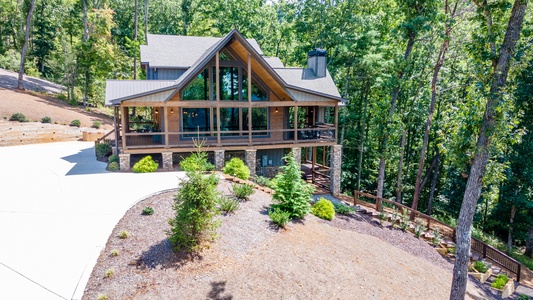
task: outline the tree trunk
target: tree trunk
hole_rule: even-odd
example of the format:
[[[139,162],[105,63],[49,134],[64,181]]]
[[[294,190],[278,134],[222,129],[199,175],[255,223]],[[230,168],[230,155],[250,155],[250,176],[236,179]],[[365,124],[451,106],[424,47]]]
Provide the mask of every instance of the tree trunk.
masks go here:
[[[148,43],[147,35],[148,33],[148,20],[149,4],[149,0],[146,0],[144,1],[145,5],[144,4],[145,11],[144,16],[145,34],[145,42]]]
[[[18,77],[18,82],[17,89],[22,90],[24,90],[23,81],[24,69],[25,59],[26,57],[29,40],[29,36],[31,28],[31,23],[33,12],[35,5],[35,0],[31,0],[30,6],[27,17],[26,22],[25,38],[23,47],[22,49],[21,58]]]
[[[440,164],[440,152],[437,148],[436,159],[436,165],[433,174],[429,199],[428,202],[428,206],[426,214],[431,216],[432,212],[432,207],[436,186],[437,181],[439,172]]]
[[[83,2],[83,21],[84,25],[83,40],[82,38],[83,43],[87,42],[89,38],[88,14],[87,4],[87,0],[82,0]],[[88,66],[84,66],[84,88],[83,105],[86,109],[87,95],[88,72]]]
[[[485,112],[479,134],[474,157],[467,183],[459,216],[456,234],[457,240],[457,248],[456,260],[454,265],[450,300],[464,299],[466,291],[469,258],[471,238],[471,228],[477,201],[481,193],[482,181],[486,168],[492,135],[497,123],[502,116],[497,113],[503,99],[502,91],[505,87],[510,66],[510,61],[517,42],[520,37],[521,29],[527,4],[527,0],[515,0],[498,60],[493,72],[491,89],[487,100]]]
[[[341,109],[342,109],[342,123],[340,139],[340,145],[342,145],[344,144],[345,124],[346,115],[346,111],[347,109],[345,104]],[[347,99],[348,97],[349,85],[349,81],[350,67],[348,67],[347,70],[346,76],[345,89],[344,98]]]
[[[358,165],[357,186],[357,190],[360,191],[361,175],[362,171],[362,167],[364,148],[365,131],[367,114],[367,105],[368,101],[367,97],[368,93],[365,91],[363,99],[364,102],[363,107],[363,116],[360,134],[359,150]]]
[[[526,242],[526,247],[524,255],[533,258],[533,225],[530,225],[528,229],[528,238]]]
[[[429,141],[429,135],[431,130],[431,126],[437,98],[437,83],[440,71],[444,63],[446,54],[448,49],[451,31],[450,23],[446,22],[445,35],[437,60],[435,64],[431,84],[431,100],[426,125],[420,156],[412,205],[412,209],[411,219],[415,219],[415,212],[418,208],[418,203],[421,190],[421,181],[424,165],[427,148]],[[457,2],[453,11],[449,11],[448,0],[445,3],[445,13],[450,15],[453,20],[457,6]]]
[[[513,228],[514,218],[517,210],[516,206],[512,205],[511,208],[510,218],[509,223],[508,237],[507,244],[507,253],[511,254],[512,253],[513,239],[512,241]]]
[[[138,37],[138,0],[135,0],[134,7],[135,5],[134,20],[134,41],[137,41]],[[137,56],[138,55],[134,54],[134,80],[138,79],[137,78]]]
[[[396,86],[392,94],[391,102],[391,106],[389,110],[388,116],[381,143],[380,150],[380,159],[378,173],[377,196],[381,198],[383,195],[383,190],[385,175],[385,169],[387,153],[388,143],[388,128],[390,125],[395,109],[397,101],[401,87],[401,81],[405,73],[403,69],[398,75],[398,81]],[[412,51],[415,41],[415,32],[411,31],[409,37],[403,59],[407,61]]]
[[[397,185],[396,202],[401,203],[402,203],[402,196],[403,188],[402,179],[404,154],[405,150],[406,139],[407,129],[405,129],[402,134],[401,138],[400,149],[400,158],[398,168]]]

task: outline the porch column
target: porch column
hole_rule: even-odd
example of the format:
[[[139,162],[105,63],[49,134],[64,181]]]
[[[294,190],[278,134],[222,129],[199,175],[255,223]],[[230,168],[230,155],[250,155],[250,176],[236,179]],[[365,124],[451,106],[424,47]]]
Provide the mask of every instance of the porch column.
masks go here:
[[[254,177],[256,174],[256,152],[258,152],[254,149],[249,149],[251,150],[245,150],[245,162],[248,167],[250,170],[250,177]]]
[[[294,157],[296,162],[300,165],[301,165],[301,148],[299,147],[294,147],[293,149],[292,147],[293,155]]]
[[[120,168],[121,171],[129,171],[130,169],[130,154],[119,154],[119,158]]]
[[[331,161],[330,184],[330,188],[332,195],[336,196],[336,195],[340,194],[341,171],[342,157],[342,145],[331,145]]]
[[[225,151],[223,150],[215,150],[214,153],[215,168],[217,171],[221,171],[224,166],[225,161]]]
[[[170,152],[162,152],[163,168],[164,170],[168,171],[172,171],[173,169],[173,163],[172,152],[168,151]]]

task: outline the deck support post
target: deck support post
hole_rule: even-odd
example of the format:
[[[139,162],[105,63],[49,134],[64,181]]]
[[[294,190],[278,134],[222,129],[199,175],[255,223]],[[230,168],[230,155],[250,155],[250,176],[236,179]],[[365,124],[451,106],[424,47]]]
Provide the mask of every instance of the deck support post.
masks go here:
[[[119,154],[119,158],[120,168],[121,171],[129,171],[130,169],[130,154],[125,154],[121,153],[123,154]]]
[[[217,171],[221,171],[224,166],[225,160],[225,151],[223,150],[215,150],[214,153],[215,168]]]
[[[245,150],[245,162],[248,167],[250,170],[250,177],[254,177],[256,174],[256,154],[257,150],[253,149],[248,149],[250,150]]]
[[[299,164],[297,165],[301,165],[301,155],[302,149],[299,147],[296,147],[292,148],[292,150],[295,161]]]
[[[330,185],[331,193],[335,196],[340,194],[341,171],[342,159],[342,145],[332,145],[331,148],[331,157],[330,155],[331,164]]]
[[[168,151],[170,152],[162,152],[163,168],[166,171],[172,171],[173,169],[173,161],[172,152]]]

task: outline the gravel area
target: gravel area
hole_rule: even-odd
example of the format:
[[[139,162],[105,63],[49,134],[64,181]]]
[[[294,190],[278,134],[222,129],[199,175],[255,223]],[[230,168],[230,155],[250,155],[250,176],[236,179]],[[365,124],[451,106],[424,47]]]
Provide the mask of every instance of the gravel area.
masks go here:
[[[100,256],[87,285],[83,299],[95,299],[100,295],[106,295],[111,299],[328,299],[448,299],[451,279],[450,264],[431,251],[427,244],[403,232],[375,227],[357,216],[347,217],[338,216],[333,222],[323,221],[309,214],[304,221],[291,222],[285,230],[276,230],[270,224],[266,210],[271,200],[270,195],[256,190],[250,201],[242,203],[236,213],[223,216],[218,238],[212,246],[196,256],[174,255],[164,232],[169,228],[167,220],[173,216],[172,205],[174,191],[156,195],[142,201],[131,208],[116,226]],[[469,284],[467,299],[487,299],[480,288]],[[141,216],[141,210],[147,206],[154,207],[155,213],[151,216]],[[222,180],[218,188],[224,193],[229,193],[230,182]],[[117,238],[122,230],[127,230],[130,236],[126,239]],[[113,269],[113,275],[105,279],[105,271]],[[119,251],[118,256],[111,256],[113,248]]]

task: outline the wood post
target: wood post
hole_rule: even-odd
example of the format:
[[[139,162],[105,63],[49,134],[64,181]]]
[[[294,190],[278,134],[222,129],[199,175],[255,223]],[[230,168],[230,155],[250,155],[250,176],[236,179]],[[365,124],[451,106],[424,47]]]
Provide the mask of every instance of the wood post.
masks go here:
[[[219,69],[219,53],[217,50],[216,55],[215,63],[216,65],[215,71],[216,73],[214,77],[216,81],[216,104],[217,104],[216,108],[217,114],[216,113],[217,135],[217,143],[220,147],[221,143],[220,124],[220,82],[219,78],[220,74]]]
[[[354,191],[354,206],[356,206],[358,201],[358,196],[357,191]]]
[[[381,198],[377,198],[376,201],[376,210],[379,212],[381,212],[381,206],[382,208],[381,202]]]

